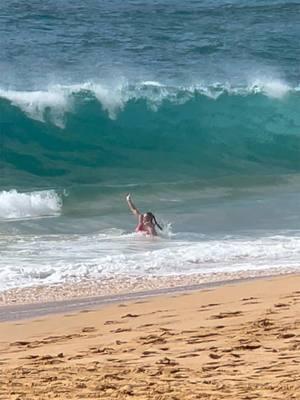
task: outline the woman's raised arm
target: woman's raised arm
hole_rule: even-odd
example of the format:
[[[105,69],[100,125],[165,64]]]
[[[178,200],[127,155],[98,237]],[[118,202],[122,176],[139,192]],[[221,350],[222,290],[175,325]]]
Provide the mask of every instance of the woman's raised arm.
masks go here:
[[[131,197],[132,196],[128,193],[126,196],[126,200],[129,208],[132,212],[132,213],[138,217],[142,214],[141,213],[133,203]]]

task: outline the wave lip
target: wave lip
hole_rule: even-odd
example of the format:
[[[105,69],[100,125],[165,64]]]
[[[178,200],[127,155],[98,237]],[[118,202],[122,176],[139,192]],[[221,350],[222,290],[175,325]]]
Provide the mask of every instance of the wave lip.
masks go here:
[[[12,190],[8,191],[0,191],[0,220],[10,220],[56,216],[60,215],[62,207],[62,201],[59,195],[53,190],[37,191],[25,193],[18,192],[17,190]]]
[[[0,97],[9,100],[14,105],[18,107],[27,115],[34,120],[45,122],[45,115],[48,114],[48,118],[56,125],[62,128],[64,127],[64,117],[67,112],[71,111],[72,107],[72,100],[68,94],[56,87],[54,87],[47,90],[29,91],[24,91],[6,90],[0,89]]]
[[[245,96],[260,93],[267,97],[280,99],[291,92],[298,91],[298,87],[292,87],[287,83],[281,80],[268,78],[257,78],[240,85],[234,85],[228,82],[217,82],[208,84],[198,83],[187,86],[179,85],[174,86],[154,81],[145,81],[133,83],[123,82],[112,85],[105,83],[89,81],[81,83],[68,85],[56,84],[40,90],[30,91],[5,90],[0,88],[0,98],[6,99],[19,108],[28,116],[33,119],[42,122],[49,120],[60,128],[64,128],[66,114],[74,112],[74,104],[79,100],[84,102],[97,99],[111,120],[117,119],[119,112],[123,110],[129,101],[146,100],[149,105],[155,112],[165,100],[178,105],[183,104],[191,99],[196,95],[201,95],[212,99],[216,99],[225,94],[237,96]]]

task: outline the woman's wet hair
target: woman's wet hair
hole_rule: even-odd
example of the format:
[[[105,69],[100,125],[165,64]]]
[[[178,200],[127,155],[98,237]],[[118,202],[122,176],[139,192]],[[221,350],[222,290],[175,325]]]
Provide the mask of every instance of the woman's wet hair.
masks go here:
[[[147,216],[151,218],[151,220],[152,224],[153,224],[158,227],[162,232],[163,229],[162,228],[157,221],[153,213],[152,212],[148,212],[143,215],[146,216]]]

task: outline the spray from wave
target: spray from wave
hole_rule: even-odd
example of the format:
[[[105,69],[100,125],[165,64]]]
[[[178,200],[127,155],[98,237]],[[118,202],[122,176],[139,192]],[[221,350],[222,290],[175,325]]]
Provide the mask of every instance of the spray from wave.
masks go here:
[[[53,216],[57,216],[60,214],[62,207],[62,201],[59,195],[54,190],[30,192],[28,193],[21,193],[15,190],[5,191],[0,192],[0,220],[12,220],[30,218],[35,218]]]

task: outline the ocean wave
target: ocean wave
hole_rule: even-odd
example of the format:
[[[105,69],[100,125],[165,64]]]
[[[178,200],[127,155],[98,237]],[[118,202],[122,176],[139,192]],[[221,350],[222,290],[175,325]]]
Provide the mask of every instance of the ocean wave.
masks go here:
[[[210,86],[171,87],[158,82],[145,81],[135,85],[120,85],[113,88],[89,82],[82,85],[62,86],[57,85],[45,91],[29,92],[0,91],[1,157],[0,161],[6,188],[17,188],[15,178],[22,180],[27,177],[43,177],[51,187],[51,179],[58,179],[75,183],[110,182],[125,183],[149,181],[155,175],[170,182],[170,175],[175,179],[188,176],[193,179],[235,174],[280,173],[298,172],[300,168],[299,154],[300,148],[300,119],[298,110],[300,105],[300,92],[298,87],[291,87],[282,81],[261,79],[240,87],[218,83]]]
[[[44,122],[47,113],[51,121],[58,126],[63,127],[64,123],[63,122],[65,113],[71,110],[72,102],[70,96],[65,92],[55,87],[47,90],[31,91],[24,91],[4,90],[0,89],[0,98],[6,99],[10,101],[12,105],[19,107],[26,115],[36,120]]]
[[[62,207],[62,201],[59,195],[53,190],[29,192],[30,193],[21,193],[15,190],[11,190],[9,191],[0,191],[0,220],[14,220],[34,218],[56,216],[60,214]]]
[[[110,85],[89,81],[81,84],[65,85],[58,84],[46,87],[46,89],[34,91],[26,91],[8,90],[0,89],[0,98],[9,100],[14,105],[18,107],[30,117],[36,120],[44,122],[48,120],[60,127],[64,127],[65,123],[65,115],[68,113],[76,112],[75,102],[79,100],[86,101],[98,100],[103,108],[111,119],[116,119],[119,112],[121,112],[129,101],[142,99],[146,100],[151,108],[156,111],[163,101],[169,101],[175,104],[182,104],[190,100],[196,95],[206,96],[210,98],[217,99],[222,95],[226,94],[238,96],[245,96],[260,93],[268,97],[275,98],[282,98],[290,92],[296,91],[300,88],[290,86],[289,84],[279,79],[255,78],[246,84],[234,85],[228,82],[222,83],[218,82],[211,84],[198,83],[186,86],[179,85],[173,86],[154,81],[144,81],[135,84],[123,83],[116,85]]]

